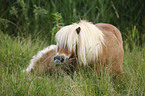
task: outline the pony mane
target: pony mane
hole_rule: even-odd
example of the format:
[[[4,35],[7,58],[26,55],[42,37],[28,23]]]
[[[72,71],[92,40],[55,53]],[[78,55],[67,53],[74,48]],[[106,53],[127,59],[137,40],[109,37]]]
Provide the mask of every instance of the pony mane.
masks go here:
[[[93,24],[91,22],[87,22],[87,21],[82,20],[78,23],[79,24],[75,23],[71,25],[66,26],[60,29],[57,33],[55,37],[57,42],[57,44],[60,48],[64,48],[67,47],[70,51],[72,50],[74,45],[77,44],[78,47],[77,52],[78,57],[80,65],[81,64],[83,63],[85,65],[86,65],[93,60],[95,60],[99,55],[102,51],[102,44],[104,44],[104,37],[103,37],[104,35],[101,30],[100,30]],[[80,28],[81,29],[79,34],[77,34],[76,30],[79,26]]]

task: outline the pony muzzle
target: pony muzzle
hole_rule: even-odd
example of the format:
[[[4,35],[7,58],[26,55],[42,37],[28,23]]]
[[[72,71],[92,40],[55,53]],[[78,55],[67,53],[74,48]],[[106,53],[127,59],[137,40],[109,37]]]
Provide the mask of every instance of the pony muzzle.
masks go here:
[[[68,58],[63,55],[58,56],[60,55],[56,55],[54,58],[54,63],[57,64],[62,64],[66,62],[67,59],[68,61]]]

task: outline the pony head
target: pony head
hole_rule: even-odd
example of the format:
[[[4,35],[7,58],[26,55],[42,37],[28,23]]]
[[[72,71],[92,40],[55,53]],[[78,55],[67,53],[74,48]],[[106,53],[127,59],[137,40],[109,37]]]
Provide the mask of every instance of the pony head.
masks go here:
[[[59,64],[65,63],[66,61],[71,59],[75,58],[76,54],[76,50],[78,39],[78,35],[80,31],[80,26],[78,24],[74,24],[72,25],[66,26],[60,29],[57,33],[55,37],[55,38],[57,42],[57,53],[55,57],[54,58],[54,63]]]
[[[63,27],[56,33],[55,38],[57,42],[57,53],[55,57],[54,58],[54,63],[59,64],[65,63],[68,60],[72,60],[74,58],[78,57],[78,59],[79,63],[88,64],[86,63],[91,62],[92,59],[96,59],[98,56],[98,55],[102,50],[102,43],[104,42],[103,33],[93,24],[89,22],[85,21],[80,21],[80,23],[75,23],[71,25],[65,26]]]

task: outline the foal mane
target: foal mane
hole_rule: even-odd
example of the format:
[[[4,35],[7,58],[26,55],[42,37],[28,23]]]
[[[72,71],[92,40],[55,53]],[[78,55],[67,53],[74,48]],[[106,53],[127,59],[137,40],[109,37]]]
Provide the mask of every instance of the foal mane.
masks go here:
[[[101,30],[98,29],[95,25],[90,22],[89,22],[82,20],[78,23],[79,24],[75,23],[71,25],[65,26],[59,30],[56,34],[55,39],[56,37],[57,45],[61,48],[68,48],[70,52],[71,51],[73,50],[73,46],[77,44],[78,48],[77,46],[77,53],[80,65],[81,64],[83,63],[85,65],[86,65],[93,60],[94,62],[97,58],[98,61],[98,57],[99,55],[102,51],[102,44],[104,44],[104,37],[103,37],[104,35]],[[76,31],[76,30],[79,26],[81,30],[80,31],[78,35]]]

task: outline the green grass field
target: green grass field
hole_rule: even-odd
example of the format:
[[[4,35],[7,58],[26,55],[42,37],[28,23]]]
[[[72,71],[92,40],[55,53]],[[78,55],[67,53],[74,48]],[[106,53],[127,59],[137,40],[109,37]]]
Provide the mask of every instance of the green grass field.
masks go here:
[[[131,51],[127,46],[128,42],[125,42],[125,53],[123,65],[124,73],[122,80],[123,81],[117,82],[112,80],[112,78],[108,75],[107,71],[106,73],[99,76],[94,72],[90,70],[90,71],[84,73],[83,71],[79,72],[80,73],[75,73],[73,79],[68,75],[61,71],[59,75],[49,76],[46,75],[38,76],[37,75],[32,73],[32,74],[27,75],[24,73],[22,73],[22,70],[28,66],[29,62],[33,55],[34,55],[40,50],[48,46],[48,42],[47,41],[43,41],[38,37],[35,39],[31,39],[31,36],[27,38],[23,38],[18,36],[17,37],[13,37],[3,33],[4,32],[0,32],[0,96],[145,96],[145,46],[141,47],[134,46]]]
[[[133,3],[132,0],[66,0],[0,0],[0,96],[145,96],[145,36],[145,20],[144,16],[145,2],[142,0],[137,0]],[[80,19],[89,21],[94,23],[109,23],[114,25],[121,31],[123,39],[124,45],[125,54],[124,58],[123,67],[124,73],[122,78],[119,82],[112,79],[109,75],[107,71],[105,72],[102,71],[99,77],[95,72],[91,70],[87,70],[85,73],[82,67],[81,71],[74,74],[73,79],[71,78],[72,76],[68,75],[60,70],[59,69],[59,73],[52,76],[49,76],[45,74],[39,76],[33,73],[29,74],[22,73],[22,70],[26,68],[29,64],[30,59],[39,51],[46,47],[50,44],[55,44],[54,38],[55,34],[58,30],[56,24],[62,26],[74,23],[75,22],[79,22]]]

